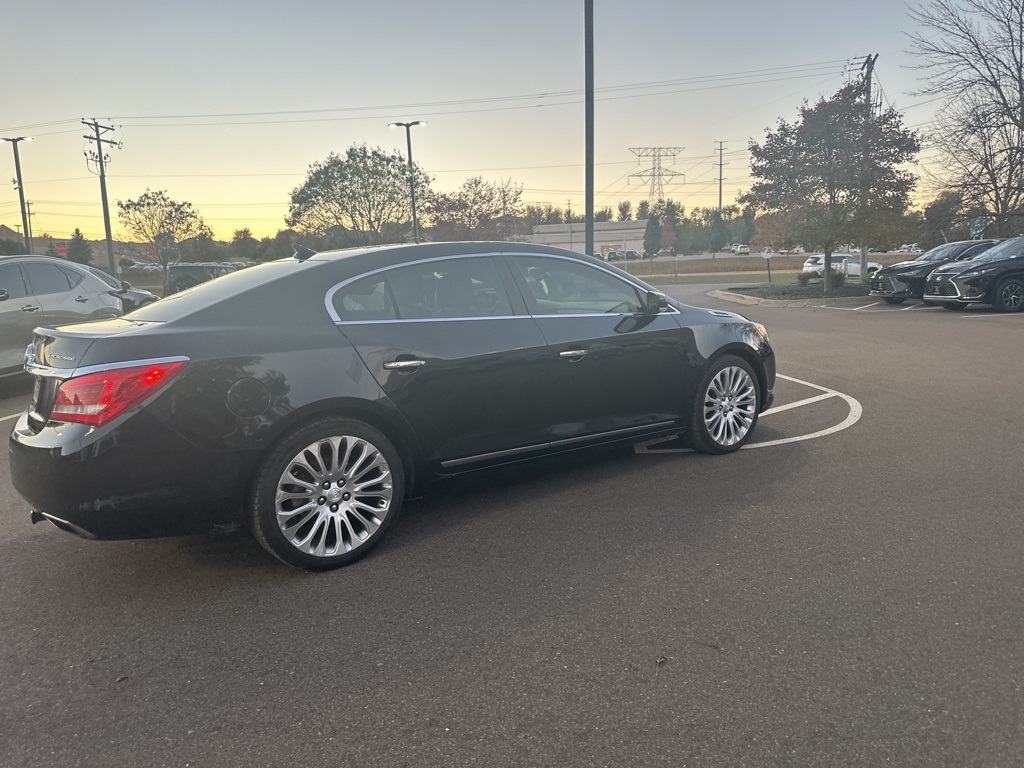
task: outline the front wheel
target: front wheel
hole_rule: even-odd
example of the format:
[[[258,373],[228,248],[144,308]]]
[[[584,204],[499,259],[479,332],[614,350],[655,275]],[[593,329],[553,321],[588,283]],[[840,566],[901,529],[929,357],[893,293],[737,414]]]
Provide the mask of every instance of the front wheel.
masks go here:
[[[1024,310],[1024,280],[1016,277],[1010,277],[1004,279],[996,286],[993,305],[998,312],[1018,312]]]
[[[261,545],[283,562],[308,570],[327,570],[348,564],[372,550],[398,515],[403,501],[404,477],[400,456],[392,444],[380,431],[360,421],[332,416],[313,422],[297,429],[278,442],[261,464],[251,491],[248,513],[252,532]]]
[[[721,454],[734,452],[747,442],[755,427],[760,409],[760,396],[754,371],[746,361],[736,356],[724,355],[712,363],[699,384],[691,415],[688,436],[693,448],[704,453]]]

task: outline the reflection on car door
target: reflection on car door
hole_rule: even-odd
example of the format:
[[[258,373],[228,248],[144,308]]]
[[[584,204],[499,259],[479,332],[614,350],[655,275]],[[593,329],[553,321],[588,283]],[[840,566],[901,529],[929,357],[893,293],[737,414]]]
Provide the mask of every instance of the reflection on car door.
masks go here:
[[[370,371],[419,436],[428,459],[453,468],[481,460],[486,453],[493,459],[547,447],[547,426],[541,405],[547,387],[541,374],[547,352],[544,338],[526,311],[504,263],[487,255],[432,260],[386,269],[335,288],[329,296],[340,329],[358,351]]]
[[[55,264],[28,261],[23,264],[34,293],[42,306],[43,318],[40,323],[51,327],[80,322],[89,318],[97,307],[97,301],[82,287],[83,275],[77,271],[65,270]]]
[[[43,324],[42,308],[40,304],[30,293],[23,277],[20,266],[16,263],[0,264],[0,288],[8,297],[0,301],[0,372],[20,369],[24,361],[25,349],[32,339],[33,329],[37,326]]]
[[[550,394],[546,403],[551,412],[552,442],[583,440],[599,436],[611,437],[677,425],[687,418],[693,384],[690,360],[696,359],[692,331],[679,325],[672,310],[655,314],[642,314],[642,295],[634,285],[601,267],[554,256],[510,256],[513,270],[528,304],[550,348],[544,376],[550,383]]]

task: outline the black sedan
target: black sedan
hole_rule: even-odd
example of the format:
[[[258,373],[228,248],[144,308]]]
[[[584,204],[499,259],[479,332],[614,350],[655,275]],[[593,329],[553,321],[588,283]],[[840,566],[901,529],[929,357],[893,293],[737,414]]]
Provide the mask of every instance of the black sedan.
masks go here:
[[[922,299],[924,295],[927,277],[932,271],[947,263],[972,259],[990,248],[999,241],[993,240],[968,240],[942,244],[924,253],[912,260],[885,267],[874,273],[871,280],[870,296],[882,297],[886,303],[897,305],[909,298]]]
[[[776,361],[764,327],[733,313],[695,308],[674,301],[633,277],[593,258],[554,248],[510,243],[459,243],[360,249],[319,254],[303,249],[296,257],[253,267],[171,296],[114,321],[37,331],[27,368],[36,380],[32,404],[17,422],[9,441],[14,485],[33,507],[32,518],[93,539],[170,535],[242,521],[271,553],[291,565],[317,570],[340,566],[366,553],[395,521],[404,499],[432,478],[604,443],[685,433],[698,451],[721,454],[736,451],[750,438],[760,413],[772,403]]]
[[[926,302],[933,302],[951,310],[962,309],[972,304],[988,304],[1000,312],[1019,312],[1024,310],[1024,237],[1018,237],[999,244],[968,261],[951,263],[937,269],[930,274],[927,281],[925,295]]]

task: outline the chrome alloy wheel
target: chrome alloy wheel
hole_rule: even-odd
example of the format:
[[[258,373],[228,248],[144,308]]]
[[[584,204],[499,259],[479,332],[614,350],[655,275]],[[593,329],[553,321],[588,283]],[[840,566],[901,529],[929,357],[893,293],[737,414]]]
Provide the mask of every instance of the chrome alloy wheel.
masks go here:
[[[747,371],[737,366],[731,366],[722,369],[711,381],[704,396],[703,414],[705,426],[710,437],[720,446],[730,446],[742,441],[752,427],[756,413],[757,397],[755,385]]]
[[[999,293],[999,300],[1005,311],[1012,312],[1020,311],[1024,303],[1024,285],[1016,281],[1011,281],[1002,287]]]
[[[333,436],[311,443],[293,457],[277,483],[275,505],[277,523],[286,540],[300,552],[316,557],[330,557],[353,551],[371,539],[382,524],[392,505],[393,489],[391,469],[382,452],[368,441],[354,436]]]

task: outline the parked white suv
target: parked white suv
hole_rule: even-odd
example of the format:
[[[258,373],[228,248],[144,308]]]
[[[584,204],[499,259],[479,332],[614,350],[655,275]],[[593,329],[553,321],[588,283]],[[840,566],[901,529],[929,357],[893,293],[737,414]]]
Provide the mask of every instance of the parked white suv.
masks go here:
[[[748,245],[744,244],[737,244],[733,246],[735,255],[739,255],[743,254],[748,255],[750,254],[750,249]]]
[[[832,259],[833,268],[844,272],[847,276],[860,277],[860,257],[837,254],[833,254]],[[804,263],[802,271],[806,273],[810,272],[819,277],[823,277],[824,267],[824,255],[815,255],[807,258]],[[873,273],[883,267],[879,264],[874,262],[868,262],[867,269],[869,277]]]

